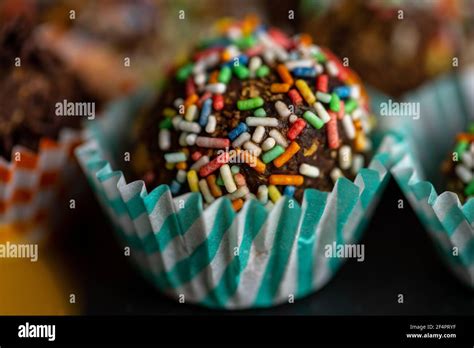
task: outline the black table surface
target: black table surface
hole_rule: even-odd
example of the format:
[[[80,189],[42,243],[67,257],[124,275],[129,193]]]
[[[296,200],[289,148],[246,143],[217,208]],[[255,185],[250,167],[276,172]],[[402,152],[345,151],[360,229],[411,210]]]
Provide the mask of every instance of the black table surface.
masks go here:
[[[391,179],[360,242],[365,244],[365,262],[349,259],[330,282],[319,291],[292,304],[281,305],[273,308],[238,311],[218,311],[187,304],[180,304],[162,295],[140,275],[128,261],[118,243],[111,228],[94,199],[89,196],[87,217],[81,216],[81,224],[76,224],[71,238],[66,243],[64,249],[71,259],[72,270],[81,284],[84,300],[82,313],[96,315],[161,314],[223,314],[291,315],[474,315],[474,293],[451,274],[437,253],[431,240],[395,182]],[[398,209],[398,199],[405,199],[404,209]],[[398,303],[398,294],[403,294],[404,303]]]

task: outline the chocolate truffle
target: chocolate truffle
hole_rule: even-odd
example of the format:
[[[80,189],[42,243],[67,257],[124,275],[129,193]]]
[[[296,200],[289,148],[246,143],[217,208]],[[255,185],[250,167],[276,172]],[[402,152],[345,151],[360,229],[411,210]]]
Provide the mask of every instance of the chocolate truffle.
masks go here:
[[[144,178],[150,190],[160,184],[169,184],[173,195],[179,195],[190,191],[201,192],[207,205],[225,194],[231,199],[236,210],[240,209],[245,199],[255,197],[263,203],[276,202],[283,194],[294,197],[301,202],[305,188],[314,188],[329,192],[337,179],[342,176],[353,179],[361,167],[367,164],[372,144],[367,136],[373,125],[373,117],[369,111],[366,93],[358,78],[329,51],[314,44],[308,35],[303,34],[290,37],[275,28],[267,28],[254,21],[245,21],[231,23],[224,29],[221,36],[204,42],[194,53],[191,60],[177,69],[150,112],[140,119],[139,129],[132,160],[134,177]]]
[[[9,160],[13,146],[22,145],[34,151],[38,149],[39,142],[42,137],[46,137],[57,140],[60,130],[66,127],[71,128],[80,128],[81,117],[59,117],[55,116],[56,103],[65,101],[72,102],[78,101],[83,102],[91,100],[78,81],[61,63],[57,58],[48,52],[39,48],[34,38],[31,24],[21,18],[2,24],[0,31],[0,74],[2,78],[0,82],[0,156]]]
[[[449,156],[443,164],[442,171],[445,176],[446,186],[447,190],[457,193],[461,203],[465,203],[469,199],[474,197],[474,123],[470,128],[469,132],[458,134],[454,150]]]

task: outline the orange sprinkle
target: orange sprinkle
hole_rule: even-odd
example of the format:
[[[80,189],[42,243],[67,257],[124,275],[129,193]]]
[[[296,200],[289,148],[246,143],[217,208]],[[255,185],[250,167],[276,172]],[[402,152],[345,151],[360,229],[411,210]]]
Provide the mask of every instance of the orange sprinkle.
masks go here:
[[[457,141],[462,141],[473,142],[474,140],[474,134],[466,133],[459,133],[456,137]]]
[[[243,199],[240,198],[232,201],[232,205],[235,211],[239,211],[243,206],[244,202]]]
[[[222,62],[226,62],[228,61],[232,58],[231,54],[229,50],[224,50],[223,52],[222,50],[221,56],[221,60]]]
[[[269,183],[272,185],[285,185],[300,186],[304,183],[304,179],[302,175],[292,175],[274,174],[269,177]]]
[[[294,141],[286,148],[285,152],[275,159],[273,162],[276,167],[279,168],[285,164],[288,161],[300,150],[300,146]]]
[[[365,135],[363,131],[357,131],[356,136],[354,142],[354,146],[357,152],[362,152],[365,150],[366,146],[366,139]]]
[[[277,71],[280,77],[284,83],[290,85],[288,86],[292,86],[294,82],[293,78],[292,78],[291,74],[287,68],[284,64],[279,64],[277,67]]]
[[[221,197],[222,195],[222,191],[216,182],[216,176],[213,174],[210,175],[206,177],[211,193],[214,197]]]
[[[302,44],[307,46],[312,44],[312,39],[311,35],[310,35],[306,33],[303,33],[299,35],[299,39]]]
[[[186,98],[184,105],[186,108],[193,104],[195,104],[199,99],[198,95],[197,94],[193,94]]]
[[[181,170],[186,170],[187,168],[187,163],[185,162],[180,162],[176,164],[176,169]]]
[[[253,155],[247,151],[243,151],[237,148],[236,153],[238,155],[242,155],[241,161],[242,160],[256,171],[261,174],[265,172],[266,168],[266,164],[262,162],[259,158]]]
[[[272,85],[271,83],[270,91],[273,93],[285,93],[289,91],[290,87],[290,85],[285,83],[273,83]]]
[[[209,79],[209,83],[212,84],[216,83],[218,82],[219,70],[215,70],[211,73],[210,74]]]

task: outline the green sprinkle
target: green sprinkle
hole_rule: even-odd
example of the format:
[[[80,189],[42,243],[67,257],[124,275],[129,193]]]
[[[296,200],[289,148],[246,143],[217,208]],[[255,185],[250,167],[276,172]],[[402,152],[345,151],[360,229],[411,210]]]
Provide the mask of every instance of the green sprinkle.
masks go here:
[[[326,62],[327,59],[323,52],[318,52],[314,54],[314,58],[319,62],[317,63],[322,63]]]
[[[262,65],[257,69],[256,74],[257,77],[262,78],[268,75],[270,71],[269,67],[265,65]]]
[[[474,195],[474,178],[473,181],[472,179],[466,188],[465,187],[465,192],[466,196],[469,196]]]
[[[252,98],[244,100],[241,100],[237,101],[237,108],[242,111],[243,110],[248,110],[257,108],[263,106],[264,102],[263,98],[257,97],[256,98]]]
[[[228,66],[224,66],[220,71],[219,75],[218,76],[218,81],[225,84],[228,84],[232,76],[232,72],[230,67]]]
[[[339,112],[340,108],[340,100],[338,95],[334,93],[332,93],[332,95],[330,103],[330,109],[335,112]]]
[[[468,132],[472,134],[474,134],[474,123],[471,123],[468,128]]]
[[[191,75],[193,68],[193,63],[188,63],[182,67],[177,71],[176,78],[181,82],[185,80]]]
[[[317,129],[321,129],[322,128],[324,124],[323,120],[322,120],[318,117],[312,112],[311,111],[307,111],[303,114],[303,118],[315,128]]]
[[[282,146],[278,145],[276,145],[270,150],[266,152],[262,155],[262,161],[266,164],[272,161],[278,157],[285,152],[285,150]]]
[[[317,100],[322,102],[325,103],[330,103],[330,102],[332,98],[331,94],[320,92],[318,92],[320,91],[316,92],[316,96]]]
[[[230,169],[231,169],[232,174],[234,174],[234,175],[240,172],[240,167],[236,165],[232,165]]]
[[[159,128],[162,129],[171,129],[172,127],[172,118],[168,117],[164,119],[159,123]]]
[[[236,76],[240,79],[244,79],[248,78],[250,74],[249,70],[246,66],[242,65],[238,64],[240,65],[234,66],[234,72]]]
[[[259,108],[254,111],[254,116],[257,117],[266,117],[266,112],[263,108]]]
[[[458,142],[455,147],[454,152],[457,153],[459,159],[462,155],[467,149],[469,145],[468,141],[462,140]]]
[[[224,182],[221,176],[222,175],[219,175],[216,180],[216,184],[220,186],[224,186]]]
[[[358,104],[356,100],[354,99],[349,99],[345,104],[345,112],[349,114],[351,113],[357,108]]]
[[[234,40],[234,44],[241,50],[246,50],[250,48],[255,45],[256,41],[255,37],[251,35],[250,35]]]

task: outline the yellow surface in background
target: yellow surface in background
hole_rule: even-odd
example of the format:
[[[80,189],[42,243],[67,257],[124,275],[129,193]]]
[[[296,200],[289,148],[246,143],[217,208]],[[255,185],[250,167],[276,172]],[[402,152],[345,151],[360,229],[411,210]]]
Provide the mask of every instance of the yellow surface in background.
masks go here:
[[[61,266],[60,259],[48,248],[40,247],[38,253],[38,261],[32,262],[28,259],[0,258],[0,315],[66,315],[79,314],[81,297],[78,289],[67,275],[67,270]],[[22,243],[22,239],[13,229],[0,226],[0,243],[8,242],[13,243]],[[75,294],[76,304],[71,304],[69,300],[71,292]]]

